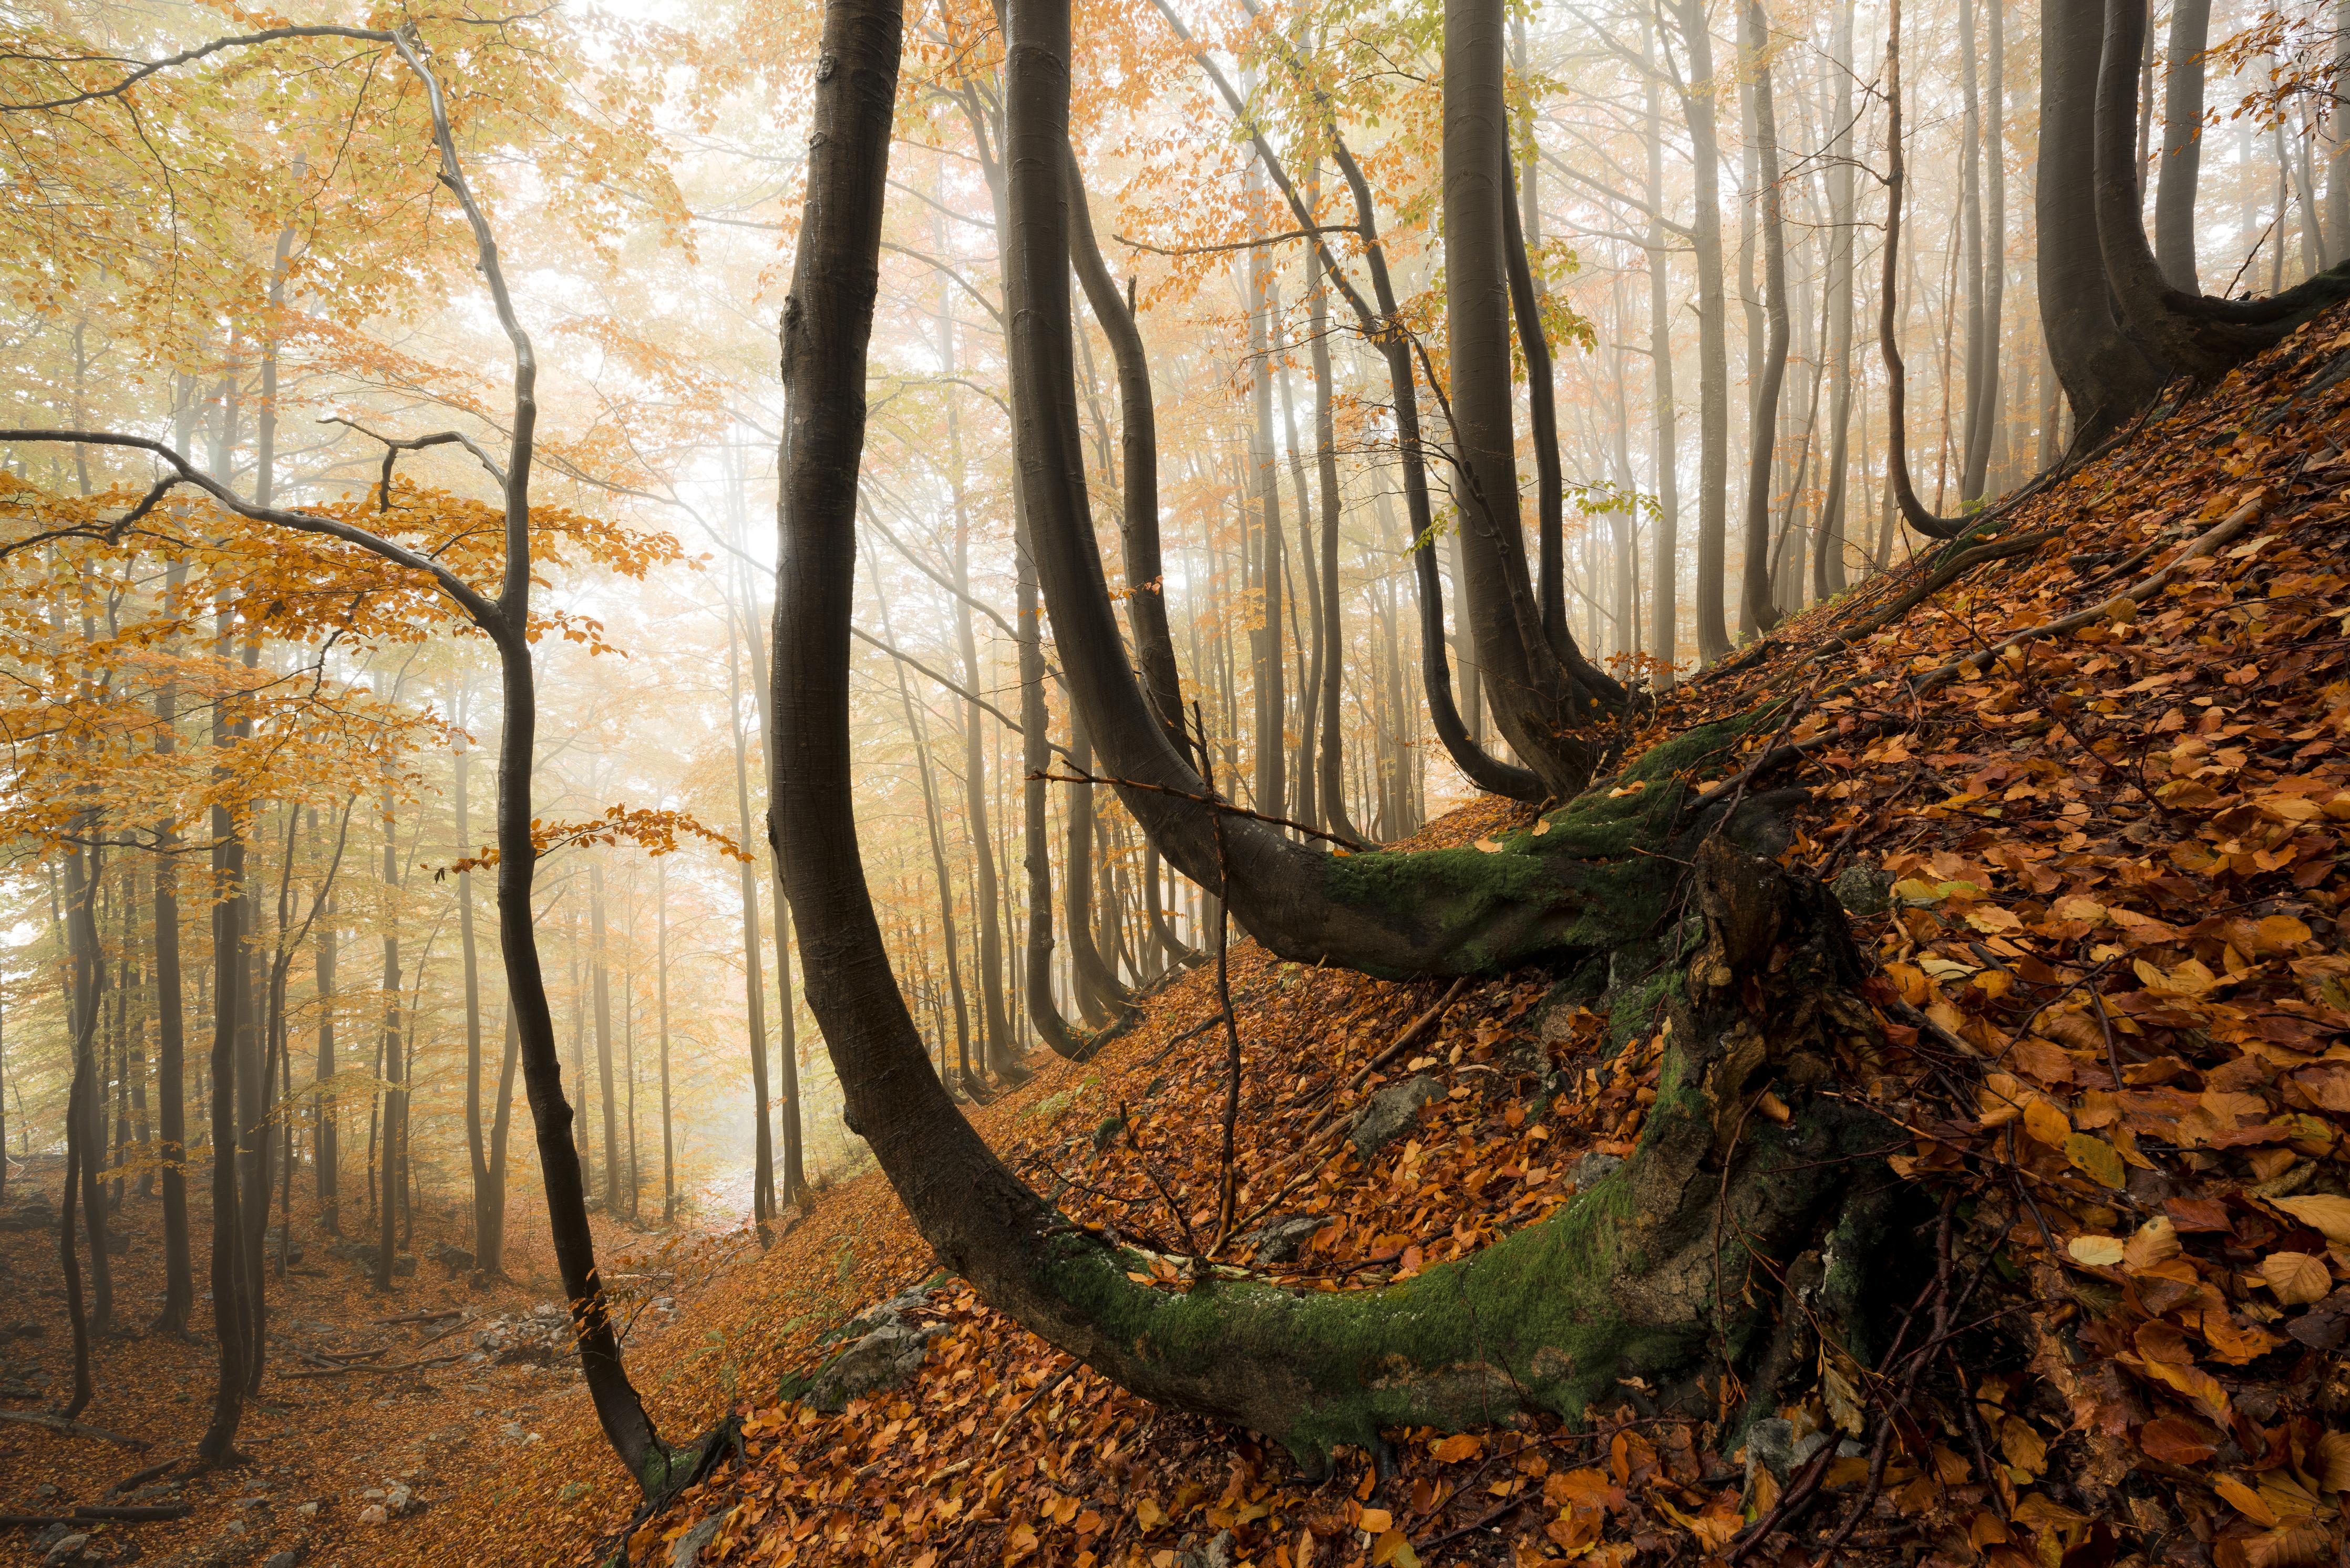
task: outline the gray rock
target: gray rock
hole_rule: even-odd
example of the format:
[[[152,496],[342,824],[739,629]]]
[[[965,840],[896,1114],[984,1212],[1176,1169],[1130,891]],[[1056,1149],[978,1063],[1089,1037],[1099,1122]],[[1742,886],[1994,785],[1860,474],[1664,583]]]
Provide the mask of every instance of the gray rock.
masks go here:
[[[1354,1118],[1348,1135],[1357,1153],[1369,1154],[1391,1143],[1417,1124],[1418,1113],[1423,1106],[1442,1097],[1444,1090],[1434,1077],[1424,1074],[1388,1086],[1372,1096]]]
[[[62,1523],[53,1523],[44,1528],[35,1538],[32,1544],[36,1553],[45,1555],[49,1549],[73,1532],[68,1526]]]
[[[729,1510],[710,1514],[699,1521],[672,1545],[668,1568],[697,1568],[703,1552],[723,1526],[733,1511]]]
[[[891,1319],[858,1338],[824,1366],[802,1397],[813,1408],[826,1415],[840,1414],[850,1400],[901,1383],[927,1361],[930,1344],[948,1332],[943,1325],[912,1324],[892,1314]]]
[[[1286,1262],[1295,1260],[1302,1247],[1326,1222],[1323,1216],[1308,1214],[1278,1217],[1265,1226],[1237,1238],[1239,1246],[1249,1251],[1258,1263]]]
[[[1612,1154],[1591,1152],[1581,1157],[1570,1169],[1569,1178],[1577,1192],[1585,1191],[1605,1179],[1624,1165],[1623,1158]]]
[[[70,1533],[60,1538],[48,1548],[43,1559],[45,1568],[59,1568],[77,1560],[89,1542],[88,1533]]]
[[[1830,882],[1830,890],[1847,911],[1856,916],[1873,916],[1883,912],[1889,905],[1892,878],[1878,867],[1858,862],[1843,868]]]
[[[1747,1485],[1751,1490],[1757,1468],[1767,1469],[1775,1480],[1783,1484],[1794,1469],[1810,1459],[1831,1438],[1828,1431],[1814,1431],[1796,1439],[1791,1421],[1779,1417],[1759,1419],[1748,1428],[1745,1449]]]
[[[295,1568],[298,1561],[298,1553],[293,1550],[285,1550],[273,1554],[265,1561],[264,1568]]]

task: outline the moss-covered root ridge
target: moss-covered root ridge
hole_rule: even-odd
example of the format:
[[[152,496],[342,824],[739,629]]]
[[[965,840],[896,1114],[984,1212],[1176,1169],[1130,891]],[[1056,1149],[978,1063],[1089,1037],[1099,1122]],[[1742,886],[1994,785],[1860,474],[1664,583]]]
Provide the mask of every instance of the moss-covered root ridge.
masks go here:
[[[1674,901],[1680,867],[1719,820],[1716,811],[1692,810],[1689,775],[1712,758],[1731,751],[1758,718],[1751,714],[1700,726],[1654,747],[1617,777],[1542,816],[1524,829],[1502,835],[1476,847],[1335,856],[1326,862],[1322,891],[1332,902],[1414,928],[1422,972],[1492,973],[1535,961],[1567,965],[1652,935]],[[1742,840],[1769,812],[1756,809],[1731,826],[1731,837]]]
[[[1550,1218],[1472,1256],[1380,1290],[1305,1293],[1244,1280],[1206,1280],[1181,1295],[1134,1284],[1121,1255],[1065,1231],[1041,1257],[1036,1284],[1098,1334],[1097,1365],[1156,1397],[1246,1423],[1316,1466],[1336,1444],[1374,1445],[1379,1428],[1414,1423],[1460,1430],[1543,1410],[1573,1419],[1633,1376],[1667,1399],[1696,1405],[1721,1372],[1752,1373],[1769,1345],[1775,1272],[1830,1238],[1887,1124],[1814,1091],[1844,1046],[1864,1043],[1873,1016],[1851,992],[1861,971],[1840,911],[1819,886],[1713,837],[1696,851],[1695,892],[1707,933],[1671,1008],[1659,1096],[1633,1158]],[[1751,1113],[1767,1087],[1793,1108],[1784,1124]]]

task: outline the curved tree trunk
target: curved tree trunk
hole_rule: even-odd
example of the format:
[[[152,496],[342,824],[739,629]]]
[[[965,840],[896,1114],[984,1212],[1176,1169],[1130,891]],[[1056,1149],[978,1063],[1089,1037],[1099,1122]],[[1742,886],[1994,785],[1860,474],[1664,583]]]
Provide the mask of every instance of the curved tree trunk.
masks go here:
[[[870,325],[899,26],[889,0],[840,0],[829,15],[826,51],[837,68],[820,93],[801,260],[794,283],[775,687],[779,729],[771,822],[784,845],[815,1007],[842,1079],[848,1124],[865,1138],[939,1256],[1023,1325],[1147,1398],[1253,1426],[1313,1461],[1339,1443],[1376,1444],[1381,1425],[1468,1426],[1536,1408],[1573,1415],[1624,1376],[1642,1376],[1671,1403],[1691,1403],[1717,1342],[1734,1370],[1767,1376],[1773,1365],[1757,1311],[1718,1299],[1718,1282],[1833,1240],[1846,1250],[1876,1241],[1851,1224],[1852,1162],[1884,1127],[1804,1087],[1825,1074],[1828,1052],[1870,1017],[1848,994],[1860,964],[1825,890],[1714,838],[1700,851],[1696,894],[1704,935],[1673,1017],[1665,1083],[1633,1160],[1553,1218],[1467,1260],[1378,1292],[1293,1292],[1208,1277],[1180,1295],[1133,1282],[1134,1255],[1071,1227],[999,1162],[946,1098],[890,973],[858,849],[847,736],[856,468],[863,434],[862,369]],[[1011,302],[1020,451],[1040,524],[1080,483],[1057,163],[1066,142],[1068,41],[1066,0],[1028,0],[1011,8],[1008,157],[1017,244]],[[1789,1125],[1745,1132],[1747,1097],[1776,1080],[1794,1096]],[[1866,1330],[1859,1302],[1827,1301],[1824,1323],[1856,1342]]]
[[[2093,192],[2096,235],[2112,294],[2130,328],[2176,370],[2210,379],[2282,339],[2313,312],[2350,296],[2350,265],[2327,270],[2297,286],[2258,300],[2229,301],[2184,291],[2168,282],[2145,234],[2132,137],[2137,124],[2140,85],[2136,64],[2148,36],[2148,0],[2106,0],[2104,35],[2095,80]]]
[[[2116,431],[2158,392],[2165,373],[2161,366],[2123,331],[2114,313],[2098,234],[2082,216],[2095,211],[2096,154],[2093,140],[2102,26],[2097,6],[2057,4],[2041,9],[2042,95],[2038,163],[2034,192],[2038,234],[2036,269],[2043,332],[2052,363],[2071,403],[2076,445],[2091,446]]]
[[[1066,1059],[1082,1061],[1096,1048],[1068,1023],[1055,1002],[1053,985],[1054,901],[1050,859],[1047,773],[1051,760],[1042,639],[1043,617],[1039,603],[1033,545],[1026,524],[1026,505],[1015,495],[1016,617],[1023,749],[1024,804],[1023,860],[1027,888],[1027,940],[1024,950],[1024,995],[1029,1021],[1047,1047]]]
[[[1313,294],[1309,326],[1315,388],[1314,426],[1320,511],[1317,542],[1324,650],[1317,700],[1320,707],[1318,756],[1315,759],[1316,789],[1322,822],[1327,830],[1342,837],[1362,839],[1350,820],[1345,799],[1342,709],[1346,647],[1338,574],[1340,506],[1335,431],[1333,367],[1328,348],[1329,315],[1327,287],[1317,286]]]

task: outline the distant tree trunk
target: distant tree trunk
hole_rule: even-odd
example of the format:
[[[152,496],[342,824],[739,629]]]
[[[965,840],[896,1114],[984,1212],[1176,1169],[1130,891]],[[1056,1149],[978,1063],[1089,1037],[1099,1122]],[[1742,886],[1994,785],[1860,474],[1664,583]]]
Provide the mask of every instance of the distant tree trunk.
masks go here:
[[[1826,281],[1829,301],[1827,367],[1832,384],[1829,447],[1813,575],[1813,596],[1823,602],[1846,587],[1845,545],[1848,487],[1849,429],[1853,404],[1854,264],[1856,205],[1851,125],[1853,118],[1854,0],[1841,0],[1835,10],[1830,68],[1833,79],[1832,133],[1826,173],[1830,226]]]
[[[1024,778],[1023,857],[1027,891],[1026,1000],[1029,1020],[1047,1047],[1066,1059],[1082,1060],[1091,1053],[1058,1010],[1053,988],[1054,904],[1049,850],[1048,785],[1043,777],[1051,763],[1040,607],[1032,544],[1026,525],[1024,503],[1015,496],[1016,625]]]
[[[963,1089],[976,1098],[986,1098],[984,1083],[971,1049],[969,1005],[962,977],[953,887],[944,844],[943,826],[928,742],[927,726],[912,700],[903,661],[891,660],[908,732],[913,743],[941,920],[941,939],[954,1017],[959,1076]],[[881,591],[878,571],[874,574],[876,594],[886,636],[895,644],[886,595]]]
[[[210,815],[214,1031],[209,1059],[213,1226],[208,1266],[220,1366],[210,1421],[197,1449],[200,1461],[211,1466],[228,1462],[242,1417],[246,1357],[241,1272],[238,1266],[239,1191],[234,1155],[238,1141],[236,1041],[242,1015],[246,1011],[245,846],[241,825],[225,797],[216,797]],[[215,783],[224,786],[229,783],[224,753],[238,742],[242,726],[226,701],[213,702],[213,746],[224,759],[214,770]],[[233,626],[226,606],[218,606],[216,653],[225,665]]]
[[[2208,46],[2211,0],[2173,0],[2167,53],[2162,152],[2156,194],[2155,241],[2158,262],[2163,276],[2171,286],[2189,293],[2200,293],[2195,228],[2195,201],[2199,180],[2204,111],[2206,67],[2202,55]]]
[[[677,1208],[671,1071],[669,993],[669,933],[666,870],[667,857],[657,860],[657,1009],[661,1117],[663,1199],[662,1225],[673,1224]]]
[[[737,867],[744,947],[745,1000],[754,1107],[754,1220],[762,1231],[777,1212],[771,1126],[766,1034],[756,877],[754,864],[745,860]],[[730,731],[733,744],[739,822],[744,843],[752,842],[754,822],[749,803],[747,753],[740,709],[742,676],[740,639],[730,596],[728,607]],[[602,1002],[600,916],[599,912],[598,962],[599,1032]],[[606,1073],[608,1125],[608,1054]],[[608,1191],[613,1179],[608,1172]]]
[[[1318,556],[1311,495],[1306,477],[1304,448],[1298,438],[1293,376],[1285,361],[1279,373],[1284,432],[1296,506],[1301,565],[1305,586],[1295,600],[1300,608],[1292,622],[1304,621],[1306,637],[1299,690],[1298,723],[1301,735],[1291,774],[1292,797],[1284,814],[1310,827],[1318,827],[1317,731],[1320,712],[1324,641]]]
[[[604,1193],[606,1211],[617,1220],[623,1212],[618,1104],[615,1090],[615,1064],[610,1014],[609,959],[602,863],[592,862],[589,868],[592,975],[604,1157]],[[754,953],[749,971],[755,980],[757,929],[755,906],[746,906],[745,927]],[[764,1088],[765,1039],[763,1027],[754,1031],[753,1045],[761,1065],[757,1087]],[[769,1213],[773,1212],[772,1165],[766,1172]],[[765,1132],[765,1096],[760,1095],[762,1142]],[[736,721],[739,764],[739,715]]]
[[[1064,878],[1064,918],[1068,929],[1075,998],[1089,1027],[1099,1029],[1113,1021],[1128,999],[1101,950],[1095,937],[1095,913],[1097,896],[1095,857],[1096,811],[1091,784],[1067,784]],[[1095,758],[1086,720],[1072,702],[1070,757],[1077,772],[1091,773]],[[1270,810],[1278,811],[1281,803],[1276,799]]]
[[[1700,453],[1698,542],[1693,608],[1700,661],[1710,664],[1731,651],[1725,609],[1729,428],[1728,358],[1724,259],[1720,214],[1720,150],[1711,34],[1704,0],[1678,0],[1674,12],[1687,62],[1681,101],[1691,144],[1693,175],[1692,249],[1698,281]]]
[[[1973,0],[1957,0],[1961,93],[1961,149],[1959,190],[1960,267],[1964,315],[1964,400],[1960,442],[1960,502],[1963,511],[1981,495],[1981,482],[1972,458],[1986,410],[1981,399],[1986,332],[1983,292],[1984,254],[1981,202],[1982,122],[1978,70],[1978,43]]]
[[[402,1057],[401,966],[397,907],[400,884],[393,795],[388,776],[380,797],[383,831],[382,878],[386,909],[382,932],[384,1017],[382,1033],[384,1092],[378,1168],[380,1183],[378,1252],[375,1262],[375,1285],[379,1291],[390,1292],[394,1277],[405,1097]]]
[[[988,1069],[1005,1078],[1020,1074],[1019,1057],[1004,1007],[1003,936],[999,927],[997,872],[987,799],[987,763],[983,710],[976,695],[988,684],[982,670],[971,609],[971,524],[963,482],[963,455],[958,406],[950,389],[948,410],[951,480],[955,507],[955,629],[969,699],[964,708],[964,791],[967,831],[973,857],[973,898],[977,940],[982,1061]],[[941,316],[943,357],[951,372],[954,343],[951,317]]]
[[[1976,393],[1980,407],[1968,462],[1975,495],[1985,493],[1991,463],[1995,433],[2001,426],[2002,350],[2006,236],[2004,143],[2005,42],[2004,0],[1986,0],[1989,46],[1984,120],[1986,152],[1983,290],[1985,329]]]
[[[1254,502],[1257,580],[1262,603],[1253,637],[1253,670],[1256,701],[1254,790],[1257,810],[1278,816],[1286,808],[1285,751],[1286,704],[1284,686],[1282,580],[1280,567],[1280,507],[1272,423],[1272,268],[1264,247],[1252,247],[1246,276],[1249,313],[1248,345],[1251,370],[1251,494]],[[1263,235],[1263,166],[1252,161],[1246,192],[1253,234]],[[1079,948],[1080,977],[1084,979],[1083,948]],[[1077,874],[1073,862],[1068,874],[1074,886]],[[1079,940],[1072,914],[1073,941]]]
[[[477,1233],[476,1273],[501,1281],[506,1278],[503,1266],[508,1152],[514,1084],[518,1064],[519,1034],[515,1011],[510,996],[504,1028],[504,1047],[489,1138],[489,1198],[484,1208],[487,1226]]]
[[[68,913],[67,919],[71,981],[72,1067],[66,1119],[67,1156],[60,1197],[59,1256],[73,1339],[73,1390],[62,1414],[68,1420],[79,1415],[91,1398],[90,1335],[105,1321],[103,1304],[94,1315],[84,1311],[80,1270],[75,1254],[76,1203],[80,1200],[91,1246],[93,1289],[104,1291],[104,1219],[88,1212],[99,1188],[94,1175],[100,1150],[93,1146],[90,1112],[102,1092],[96,1069],[97,1037],[104,992],[104,966],[95,906],[102,866],[99,850],[70,846],[64,856]],[[85,814],[79,825],[88,837],[94,814]]]
[[[1643,30],[1644,88],[1646,171],[1645,197],[1648,207],[1647,261],[1649,281],[1649,351],[1653,380],[1653,455],[1659,507],[1654,540],[1651,652],[1663,664],[1655,670],[1659,686],[1669,686],[1678,648],[1679,536],[1679,451],[1671,328],[1670,252],[1664,213],[1663,131],[1659,83],[1653,64],[1654,34]]]
[[[1343,680],[1347,653],[1337,570],[1341,508],[1335,430],[1333,366],[1328,348],[1329,319],[1327,286],[1316,286],[1312,294],[1309,323],[1315,389],[1314,426],[1320,511],[1318,534],[1320,611],[1319,748],[1315,764],[1320,818],[1326,830],[1343,836],[1358,837],[1346,805],[1342,723]],[[1156,849],[1153,846],[1151,885],[1156,889]],[[1186,949],[1171,948],[1171,956],[1181,956]]]
[[[2330,146],[2327,179],[2326,225],[2330,238],[2329,253],[2336,262],[2350,254],[2350,107],[2340,100],[2350,92],[2350,0],[2335,0],[2333,26],[2333,99],[2325,105],[2327,140]],[[2180,286],[2193,288],[2192,281]]]
[[[187,1201],[187,1150],[184,1023],[179,903],[177,894],[177,824],[167,821],[157,826],[154,895],[154,940],[158,1018],[158,1107],[165,1258],[165,1302],[154,1325],[156,1331],[184,1338],[188,1334],[193,1304],[192,1243]],[[167,680],[159,687],[155,701],[156,753],[160,760],[177,752],[177,681]],[[184,588],[186,564],[176,559],[166,567],[165,614],[176,615]]]
[[[1768,338],[1755,387],[1748,479],[1742,620],[1762,633],[1774,626],[1782,614],[1773,600],[1770,565],[1770,484],[1775,452],[1778,406],[1790,338],[1783,209],[1776,126],[1765,21],[1758,0],[1747,0],[1741,11],[1742,72],[1752,73]]]
[[[337,1096],[331,1085],[337,1072],[335,1028],[336,1014],[338,939],[336,903],[330,897],[322,907],[322,923],[314,949],[316,973],[315,984],[320,1010],[317,1030],[317,1083],[326,1086],[319,1095],[314,1162],[324,1227],[328,1234],[340,1236]]]
[[[455,874],[466,1037],[465,1133],[472,1179],[472,1231],[478,1268],[484,1241],[492,1228],[491,1209],[503,1210],[503,1196],[490,1172],[483,1106],[484,1061],[477,942],[470,868],[462,868]],[[469,688],[461,684],[458,703],[458,735],[452,755],[452,800],[455,849],[461,859],[468,860],[477,852],[470,827],[468,791],[472,742],[463,732]]]

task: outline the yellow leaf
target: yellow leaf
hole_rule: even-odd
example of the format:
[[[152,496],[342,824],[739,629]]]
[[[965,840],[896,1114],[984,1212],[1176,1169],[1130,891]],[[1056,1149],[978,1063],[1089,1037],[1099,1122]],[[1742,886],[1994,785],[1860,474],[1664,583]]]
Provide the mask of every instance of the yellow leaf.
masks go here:
[[[2261,1265],[2261,1277],[2283,1305],[2305,1305],[2324,1299],[2331,1290],[2330,1273],[2324,1260],[2310,1254],[2298,1252],[2278,1252],[2270,1255]]]
[[[2222,1475],[2212,1483],[2215,1491],[2245,1516],[2262,1525],[2274,1526],[2282,1522],[2274,1510],[2253,1488],[2236,1477]]]
[[[2256,925],[2257,940],[2261,947],[2278,951],[2285,951],[2312,940],[2311,929],[2303,921],[2291,916],[2278,915],[2263,918]]]
[[[2007,1415],[1999,1424],[2000,1443],[2002,1454],[2016,1480],[2026,1482],[2043,1473],[2046,1468],[2046,1441],[2030,1423],[2018,1417]]]
[[[2064,1147],[2072,1133],[2071,1123],[2062,1109],[2048,1099],[2035,1097],[2025,1105],[2022,1116],[2023,1130],[2035,1141],[2053,1147]]]
[[[2350,1197],[2319,1194],[2272,1199],[2273,1206],[2290,1214],[2295,1219],[2324,1234],[2329,1242],[2339,1244],[2350,1243]]]
[[[1464,1433],[1447,1437],[1435,1444],[1432,1450],[1433,1456],[1439,1462],[1450,1464],[1461,1462],[1477,1457],[1482,1450],[1482,1439],[1476,1435]]]
[[[1014,1525],[1006,1538],[1008,1555],[1014,1557],[1024,1556],[1034,1552],[1039,1544],[1036,1532],[1024,1522]]]
[[[2158,1217],[2147,1222],[2130,1237],[2125,1248],[2124,1264],[2134,1271],[2141,1270],[2179,1254],[2182,1250],[2174,1222],[2168,1217]]]
[[[2326,1433],[2319,1438],[2316,1449],[2314,1470],[2321,1492],[2332,1493],[2350,1490],[2350,1433],[2335,1431]]]
[[[1401,1531],[1390,1529],[1378,1538],[1373,1546],[1371,1561],[1375,1568],[1419,1568],[1419,1560],[1414,1552],[1407,1536]]]
[[[1376,1508],[1365,1508],[1357,1519],[1357,1528],[1367,1532],[1376,1535],[1389,1530],[1392,1524],[1392,1516],[1388,1510]]]
[[[2000,1072],[1987,1075],[1984,1087],[1979,1096],[1978,1118],[1985,1128],[2000,1126],[2013,1120],[2021,1114],[2022,1103],[2029,1092],[2014,1075]]]
[[[1480,838],[1475,841],[1475,847],[1487,854],[1501,852],[1504,846],[1499,842],[1491,838]]]
[[[1964,915],[1966,923],[1977,930],[1991,933],[2017,929],[2023,924],[2021,919],[2007,909],[1995,905],[1983,905],[1968,909]]]
[[[2118,1238],[2098,1235],[2081,1235],[2072,1239],[2067,1247],[2070,1255],[2076,1262],[2094,1267],[2116,1265],[2122,1262],[2126,1254],[2125,1245]]]
[[[1134,1508],[1136,1521],[1145,1532],[1154,1531],[1167,1522],[1168,1517],[1155,1499],[1146,1496],[1138,1501]]]
[[[2092,1134],[2074,1133],[2063,1138],[2062,1147],[2069,1162],[2106,1188],[2118,1190],[2126,1186],[2126,1168],[2120,1156],[2110,1144]]]

